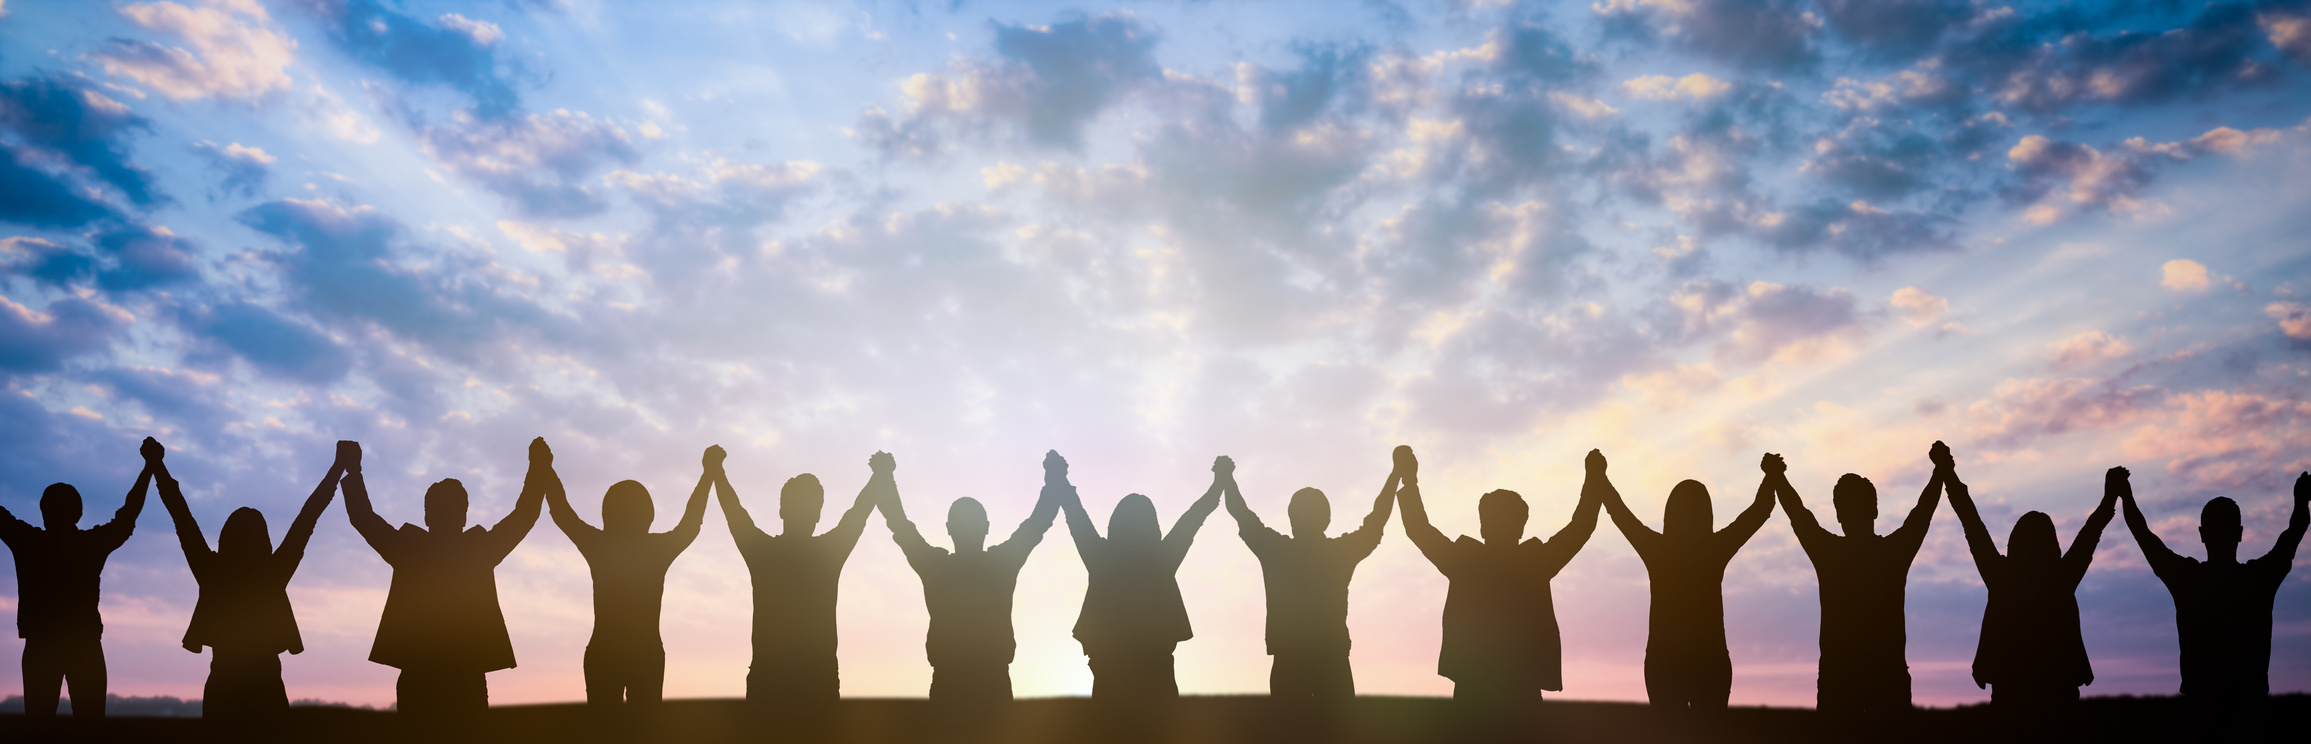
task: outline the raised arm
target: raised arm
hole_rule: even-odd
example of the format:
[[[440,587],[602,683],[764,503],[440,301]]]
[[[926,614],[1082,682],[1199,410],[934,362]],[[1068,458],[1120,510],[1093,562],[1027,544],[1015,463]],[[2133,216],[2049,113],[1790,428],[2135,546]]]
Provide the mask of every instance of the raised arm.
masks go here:
[[[2311,527],[2311,471],[2300,475],[2295,483],[2293,492],[2294,502],[2288,528],[2281,533],[2272,549],[2265,556],[2265,561],[2275,561],[2276,566],[2290,566],[2308,527]]]
[[[339,440],[337,447],[337,455],[329,470],[305,502],[274,553],[282,571],[292,574],[299,563],[321,516],[339,488],[339,484],[347,472],[358,472],[360,465],[360,450],[357,441]]]
[[[370,498],[366,491],[365,483],[360,466],[356,463],[346,471],[339,482],[339,486],[344,496],[349,523],[368,544],[390,563],[395,558],[389,553],[393,550],[395,530],[384,519],[375,512]]]
[[[1081,504],[1079,496],[1067,479],[1067,462],[1054,451],[1047,451],[1045,462],[1046,477],[1045,490],[1059,496],[1059,507],[1065,515],[1072,538],[1076,544],[1079,556],[1089,562],[1104,546],[1104,540],[1098,533],[1095,525]]]
[[[1601,494],[1601,505],[1617,528],[1641,558],[1649,558],[1660,541],[1660,534],[1649,527],[1628,508],[1616,489],[1611,487],[1608,480]],[[1589,489],[1585,485],[1584,494]]]
[[[531,475],[534,479],[542,467],[546,478],[544,497],[553,522],[590,561],[602,530],[586,523],[569,502],[564,486],[549,462],[541,467],[533,461]]]
[[[1213,470],[1215,477],[1207,492],[1187,509],[1175,523],[1174,527],[1162,538],[1162,544],[1170,565],[1175,569],[1182,562],[1197,532],[1211,513],[1217,509],[1224,491],[1234,491],[1232,473],[1235,465],[1229,457],[1222,456],[1215,459]]]
[[[1012,555],[1023,560],[1026,554],[1038,545],[1054,522],[1064,494],[1050,485],[1052,462],[1058,458],[1055,452],[1048,452],[1045,460],[1046,484],[1040,493],[1031,515],[1017,527],[1011,537],[991,550]],[[1064,461],[1060,461],[1057,466],[1064,470]]]
[[[148,464],[141,472],[112,520],[89,531],[99,533],[114,549],[124,544],[133,532],[138,517],[145,504],[155,468],[160,467],[166,450],[153,438],[147,436],[139,449]]]
[[[702,455],[702,473],[692,493],[686,503],[683,515],[673,528],[666,533],[671,551],[678,553],[687,548],[700,534],[709,493],[720,478],[726,452],[716,444],[706,449]]]
[[[2116,487],[2126,523],[2146,561],[2158,575],[2166,575],[2169,570],[2182,566],[2186,561],[2169,549],[2149,527],[2136,502],[2126,473],[2121,468],[2121,477],[2114,485],[2106,474],[2106,489]]]
[[[752,539],[761,539],[767,535],[758,527],[739,499],[727,476],[727,471],[718,467],[713,473],[716,498],[725,516],[726,523],[735,541],[743,543]]]
[[[1929,485],[1938,484],[1948,493],[1953,509],[1959,517],[1970,551],[1979,571],[1987,582],[2001,563],[2001,556],[1992,536],[1981,519],[1967,487],[1954,472],[1954,461],[1945,445],[1937,441],[1928,454],[1935,467]]]
[[[939,551],[922,537],[918,527],[908,519],[895,484],[895,475],[878,471],[870,480],[870,485],[884,490],[873,497],[882,511],[888,528],[910,564],[921,570],[920,561],[936,555]],[[895,472],[895,457],[890,463]]]
[[[1809,553],[1823,540],[1830,536],[1826,529],[1822,528],[1813,513],[1803,505],[1801,498],[1786,478],[1786,472],[1768,472],[1767,479],[1775,490],[1779,503],[1791,526],[1793,533],[1800,543]]]
[[[167,470],[163,458],[150,451],[146,453],[146,470],[158,483],[161,501],[172,519],[181,548],[197,577],[207,570],[206,563],[212,552],[181,491],[181,486]]]
[[[1569,523],[1544,544],[1543,573],[1553,575],[1569,563],[1594,532],[1603,500],[1612,487],[1606,476],[1607,461],[1600,451],[1593,449],[1585,459],[1585,477],[1579,502]]]
[[[1901,526],[1888,536],[1913,556],[1922,544],[1945,486],[1944,477],[1949,468],[1939,467],[1924,488],[1916,504]],[[1937,440],[1930,448],[1930,459],[1935,458],[1937,452],[1943,461],[1949,461],[1948,447]]]
[[[1400,445],[1393,450],[1394,473],[1402,478],[1395,495],[1402,508],[1401,520],[1409,540],[1442,572],[1451,573],[1451,541],[1429,521],[1418,485],[1417,458],[1409,446]]]
[[[2067,572],[2073,582],[2082,579],[2091,562],[2101,535],[2115,514],[2119,488],[2125,487],[2128,471],[2122,467],[2116,467],[2106,472],[2105,493],[2098,505],[2075,536],[2063,559]]]
[[[895,459],[886,452],[878,451],[870,456],[869,464],[872,472],[869,481],[854,498],[853,504],[824,536],[840,546],[845,553],[855,546],[862,533],[868,517],[874,512],[884,492],[896,493],[892,481],[892,472],[895,468]]]
[[[525,477],[523,488],[513,509],[487,532],[490,552],[500,561],[514,550],[535,524],[543,509],[543,502],[547,491],[561,491],[561,484],[551,467],[552,454],[543,437],[535,437],[529,447],[530,467]]]
[[[1252,536],[1262,533],[1274,534],[1273,530],[1265,526],[1260,517],[1249,507],[1232,477],[1234,466],[1231,458],[1223,456],[1216,458],[1212,471],[1216,474],[1211,489],[1222,492],[1226,509],[1238,524],[1240,533],[1248,540],[1256,539]]]
[[[1393,468],[1375,500],[1373,507],[1357,529],[1340,537],[1351,544],[1358,553],[1367,555],[1376,548],[1384,535],[1385,525],[1392,511],[1396,497],[1401,489],[1402,475]]]
[[[1772,482],[1787,469],[1779,455],[1768,453],[1761,458],[1761,470],[1767,474],[1761,481],[1752,504],[1742,512],[1727,526],[1716,533],[1719,549],[1722,554],[1729,556],[1737,552],[1762,526],[1770,516],[1774,503],[1775,489]]]

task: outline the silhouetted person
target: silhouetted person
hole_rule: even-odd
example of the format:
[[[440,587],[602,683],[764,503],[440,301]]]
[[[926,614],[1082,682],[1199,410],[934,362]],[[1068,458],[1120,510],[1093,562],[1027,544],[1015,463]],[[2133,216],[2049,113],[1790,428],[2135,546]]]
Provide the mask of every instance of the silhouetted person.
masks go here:
[[[1006,541],[991,548],[983,547],[991,526],[984,507],[973,498],[956,499],[949,510],[946,527],[956,549],[952,552],[929,544],[906,516],[895,485],[893,457],[881,454],[870,460],[876,485],[885,490],[878,498],[892,536],[921,580],[930,621],[924,648],[934,672],[928,697],[941,702],[983,702],[1011,700],[1012,686],[1008,668],[1016,648],[1012,622],[1013,600],[1018,574],[1055,519],[1061,497],[1057,484],[1064,484],[1066,463],[1054,450],[1045,456],[1045,484],[1031,514]]]
[[[1794,533],[1817,571],[1821,612],[1819,637],[1820,657],[1817,684],[1817,709],[1825,713],[1852,714],[1909,710],[1912,684],[1906,662],[1905,590],[1908,570],[1924,539],[1940,497],[1942,470],[1938,467],[1902,526],[1885,537],[1874,533],[1879,501],[1873,483],[1851,472],[1840,477],[1833,490],[1833,507],[1844,536],[1823,529],[1781,472],[1768,471],[1767,478],[1772,481]]]
[[[1313,698],[1335,701],[1353,698],[1355,687],[1349,660],[1351,639],[1347,624],[1349,586],[1356,566],[1379,545],[1402,474],[1392,471],[1359,529],[1332,538],[1323,535],[1332,514],[1328,500],[1318,488],[1302,488],[1293,494],[1287,508],[1292,535],[1286,536],[1266,526],[1246,503],[1232,475],[1232,461],[1214,469],[1224,487],[1226,507],[1238,524],[1241,538],[1262,566],[1267,608],[1265,635],[1267,650],[1273,658],[1270,681],[1272,698]]]
[[[1774,498],[1773,478],[1785,469],[1779,455],[1767,454],[1760,463],[1766,474],[1751,505],[1722,530],[1713,531],[1713,506],[1706,486],[1692,479],[1675,484],[1664,506],[1663,528],[1657,534],[1634,515],[1601,472],[1596,477],[1608,513],[1647,568],[1651,590],[1644,678],[1651,705],[1676,709],[1721,710],[1728,706],[1732,669],[1726,638],[1722,584],[1728,563],[1771,515]]]
[[[1073,635],[1081,643],[1094,677],[1093,698],[1113,700],[1175,699],[1178,695],[1173,663],[1176,643],[1194,637],[1175,574],[1205,519],[1220,505],[1225,471],[1232,470],[1233,462],[1224,456],[1215,460],[1212,486],[1181,515],[1168,535],[1163,534],[1151,499],[1136,493],[1125,496],[1112,512],[1107,536],[1101,537],[1061,469],[1058,482],[1046,486],[1065,489],[1061,505],[1088,575],[1086,594]]]
[[[553,520],[586,560],[592,577],[595,626],[585,651],[583,664],[588,704],[608,707],[630,702],[648,712],[663,698],[665,655],[660,626],[666,575],[674,560],[699,536],[709,491],[720,474],[725,452],[717,445],[704,450],[701,475],[676,525],[665,533],[649,533],[655,506],[644,485],[628,479],[611,485],[602,500],[602,528],[591,527],[573,510],[559,477],[547,466],[547,501]]]
[[[1444,610],[1437,673],[1455,681],[1454,700],[1482,711],[1510,710],[1539,699],[1541,691],[1562,691],[1562,645],[1549,582],[1571,561],[1595,530],[1603,496],[1600,488],[1607,462],[1595,449],[1585,459],[1586,477],[1570,522],[1547,541],[1524,537],[1530,508],[1519,493],[1503,489],[1483,494],[1477,503],[1482,541],[1463,536],[1451,541],[1429,522],[1418,486],[1417,463],[1409,446],[1395,449],[1396,471],[1404,481],[1397,491],[1407,536],[1450,582]]]
[[[181,645],[196,654],[205,646],[213,651],[211,672],[204,687],[202,714],[205,719],[240,723],[275,720],[289,709],[279,653],[300,654],[305,648],[285,589],[301,561],[317,522],[334,496],[341,476],[349,468],[358,468],[360,452],[357,442],[340,441],[330,470],[311,493],[277,549],[273,546],[263,514],[254,508],[240,507],[228,515],[212,551],[181,491],[161,460],[155,459],[151,466],[163,504],[172,518],[187,564],[199,585],[200,595]]]
[[[2275,596],[2288,573],[2311,516],[2311,473],[2303,473],[2294,484],[2293,510],[2288,525],[2265,556],[2241,562],[2236,558],[2243,531],[2240,509],[2234,500],[2223,496],[2208,501],[2202,510],[2199,533],[2209,557],[2203,561],[2174,553],[2151,531],[2134,500],[2129,483],[2117,482],[2127,524],[2152,570],[2167,586],[2175,604],[2182,696],[2211,703],[2239,703],[2263,698],[2269,694],[2268,674]]]
[[[790,478],[781,489],[779,510],[783,533],[773,536],[759,529],[739,500],[725,473],[716,471],[717,495],[735,542],[750,572],[753,589],[752,660],[747,678],[746,699],[759,703],[832,702],[840,697],[836,611],[840,573],[875,506],[871,480],[833,528],[823,535],[814,535],[824,507],[824,490],[816,476],[807,473]]]
[[[75,717],[103,717],[106,705],[107,673],[101,642],[103,628],[98,607],[102,567],[109,555],[129,539],[145,501],[153,471],[166,452],[156,440],[146,437],[139,450],[146,463],[113,520],[85,531],[77,528],[84,509],[80,493],[70,484],[56,483],[45,488],[39,503],[44,528],[34,528],[0,507],[0,538],[12,551],[18,576],[17,627],[24,644],[22,670],[27,717],[52,718],[58,709],[60,688],[69,682]]]
[[[2075,536],[2067,552],[2062,551],[2052,518],[2038,510],[2022,514],[2011,531],[2006,553],[2002,555],[1978,513],[1946,447],[1937,445],[1931,453],[1988,593],[1972,674],[1978,686],[1991,689],[1994,706],[2011,711],[2038,712],[2078,700],[2078,687],[2093,683],[2093,672],[2083,641],[2076,590],[2087,572],[2101,534],[2113,516],[2119,492],[2128,474],[2124,467],[2108,470],[2104,497]]]
[[[400,713],[434,724],[469,720],[488,709],[486,673],[517,665],[495,586],[494,568],[520,543],[539,517],[544,495],[553,479],[551,451],[541,437],[529,445],[529,468],[514,508],[492,528],[467,527],[468,493],[457,479],[445,479],[430,486],[424,496],[424,528],[406,522],[396,530],[374,511],[358,462],[350,464],[340,483],[351,525],[394,571],[369,661],[397,668],[397,706]]]

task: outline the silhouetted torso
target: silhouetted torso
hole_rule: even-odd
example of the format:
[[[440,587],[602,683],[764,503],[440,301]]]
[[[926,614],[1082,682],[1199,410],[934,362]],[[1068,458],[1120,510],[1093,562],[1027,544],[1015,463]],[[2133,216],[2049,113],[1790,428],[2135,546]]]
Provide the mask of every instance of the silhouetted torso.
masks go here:
[[[925,645],[929,662],[933,667],[979,664],[1009,664],[1014,657],[1016,645],[1012,622],[1013,603],[1018,573],[1053,521],[1053,514],[1045,513],[1023,525],[1007,542],[980,551],[953,553],[923,541],[912,522],[894,520],[892,528],[907,559],[921,579],[930,620]]]
[[[17,628],[20,638],[99,638],[104,628],[99,611],[100,579],[104,563],[133,533],[133,520],[116,520],[87,530],[75,528],[39,529],[19,519],[0,520],[0,538],[13,552],[18,578]]]
[[[1513,545],[1491,545],[1463,535],[1438,550],[1424,548],[1424,553],[1450,582],[1442,619],[1442,634],[1437,673],[1458,682],[1489,682],[1520,690],[1561,690],[1561,640],[1549,583],[1582,546],[1578,540],[1561,547],[1532,538]]]
[[[1826,676],[1850,669],[1871,672],[1906,669],[1906,622],[1904,610],[1907,574],[1925,533],[1922,527],[1909,534],[1908,527],[1891,535],[1834,535],[1816,527],[1812,530],[1798,529],[1798,535],[1819,577],[1821,667]]]
[[[2261,696],[2269,693],[2268,676],[2275,597],[2291,568],[2291,561],[2266,557],[2225,565],[2169,553],[2151,558],[2152,569],[2169,590],[2175,603],[2178,640],[2181,648],[2181,693],[2186,696],[2223,698]]]
[[[1344,655],[1350,653],[1351,639],[1347,624],[1349,586],[1357,565],[1375,550],[1383,534],[1377,524],[1338,536],[1289,537],[1253,521],[1240,524],[1241,539],[1261,563],[1267,603],[1265,634],[1269,654],[1298,653]]]
[[[573,544],[587,561],[594,585],[595,626],[589,644],[635,644],[662,645],[660,622],[666,576],[672,563],[690,544],[697,533],[615,533],[589,529],[568,532]]]
[[[515,667],[516,663],[494,582],[494,569],[515,546],[477,525],[459,533],[437,534],[407,523],[369,539],[381,558],[395,569],[369,661],[402,669],[425,668],[485,672]]]
[[[1157,543],[1138,550],[1103,539],[1095,550],[1078,548],[1088,573],[1085,598],[1072,634],[1089,650],[1098,647],[1144,647],[1151,644],[1168,645],[1193,638],[1193,633],[1176,578],[1177,562]]]
[[[815,663],[834,664],[837,652],[836,610],[840,573],[862,530],[864,519],[850,520],[823,535],[768,535],[758,529],[735,541],[752,577],[754,614],[751,634],[757,664],[770,660],[808,660]]]

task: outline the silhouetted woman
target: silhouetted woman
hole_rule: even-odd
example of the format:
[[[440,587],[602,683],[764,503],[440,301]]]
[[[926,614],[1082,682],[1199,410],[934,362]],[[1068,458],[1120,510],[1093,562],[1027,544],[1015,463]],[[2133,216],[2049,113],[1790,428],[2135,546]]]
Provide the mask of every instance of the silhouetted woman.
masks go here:
[[[545,493],[551,517],[586,560],[593,580],[595,624],[582,660],[588,703],[600,709],[631,703],[648,715],[663,698],[665,655],[660,626],[666,577],[672,563],[699,535],[710,489],[720,475],[726,452],[714,445],[702,454],[702,473],[676,525],[665,533],[648,532],[655,513],[651,495],[640,482],[625,479],[610,486],[602,499],[602,526],[596,529],[576,513],[557,474],[546,466],[550,479]]]
[[[1112,513],[1107,537],[1099,535],[1071,485],[1065,485],[1063,469],[1059,485],[1067,490],[1061,506],[1088,573],[1088,587],[1074,635],[1082,645],[1094,677],[1093,697],[1112,699],[1174,698],[1178,695],[1172,655],[1177,643],[1193,636],[1176,579],[1176,571],[1206,518],[1218,507],[1223,491],[1222,469],[1232,470],[1233,463],[1223,456],[1215,461],[1213,485],[1177,521],[1169,535],[1161,533],[1157,513],[1148,497],[1134,493],[1123,498]]]
[[[2106,494],[2074,538],[2068,552],[2063,552],[2051,517],[2035,510],[2021,515],[2011,532],[2006,554],[2001,555],[1944,448],[1937,448],[1934,459],[1953,507],[1963,525],[1968,545],[1989,593],[1972,672],[1978,687],[1989,687],[1996,707],[2017,710],[2038,710],[2076,701],[2079,687],[2092,683],[2093,673],[2083,643],[2076,589],[2087,571],[2102,532],[2114,515],[2118,493],[2110,481],[2124,482],[2126,470],[2114,467],[2106,476]]]
[[[204,687],[203,718],[246,723],[276,717],[288,709],[279,653],[298,654],[305,648],[285,589],[300,562],[318,520],[328,506],[349,463],[358,467],[358,444],[341,440],[331,468],[306,501],[277,549],[273,546],[263,514],[252,507],[237,508],[227,517],[212,552],[176,481],[156,459],[154,466],[161,499],[171,517],[188,564],[199,586],[199,596],[182,646],[197,654],[205,646],[213,651],[211,672]]]
[[[1725,570],[1730,560],[1771,515],[1775,493],[1771,476],[1785,467],[1778,455],[1766,454],[1760,464],[1769,477],[1762,481],[1753,503],[1722,530],[1712,531],[1714,508],[1705,485],[1688,479],[1674,486],[1665,503],[1663,529],[1656,534],[1633,514],[1614,488],[1600,476],[1606,510],[1647,567],[1651,589],[1648,642],[1643,672],[1649,699],[1654,706],[1717,710],[1727,707],[1732,671],[1725,633],[1722,585]]]

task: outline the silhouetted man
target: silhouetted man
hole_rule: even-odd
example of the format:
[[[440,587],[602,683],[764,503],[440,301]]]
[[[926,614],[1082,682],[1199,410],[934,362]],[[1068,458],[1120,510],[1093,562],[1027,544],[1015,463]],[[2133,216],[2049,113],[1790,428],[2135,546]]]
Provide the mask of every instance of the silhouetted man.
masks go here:
[[[1392,471],[1359,529],[1334,537],[1324,536],[1331,514],[1327,497],[1317,488],[1303,488],[1294,493],[1287,507],[1292,535],[1288,537],[1266,526],[1247,505],[1232,475],[1232,461],[1227,468],[1214,468],[1224,486],[1226,507],[1238,524],[1241,538],[1262,565],[1267,607],[1265,634],[1268,653],[1272,656],[1271,698],[1313,698],[1336,701],[1353,698],[1355,687],[1349,660],[1351,637],[1347,627],[1348,589],[1356,566],[1380,544],[1402,473]]]
[[[529,446],[529,468],[514,508],[492,528],[467,527],[468,494],[460,481],[448,478],[429,486],[424,496],[424,528],[406,522],[396,530],[375,512],[358,465],[350,467],[340,482],[352,526],[394,571],[369,661],[397,668],[397,707],[401,713],[430,722],[443,723],[476,718],[488,708],[486,673],[517,665],[495,586],[494,568],[510,554],[536,522],[552,475],[552,453],[541,437]]]
[[[753,587],[752,662],[748,673],[746,699],[760,703],[832,702],[839,697],[836,608],[840,573],[875,506],[873,482],[863,489],[835,527],[822,535],[813,534],[823,512],[824,490],[816,476],[806,473],[787,480],[780,493],[781,534],[772,536],[759,529],[739,500],[725,473],[716,471],[717,495],[735,542],[749,570]]]
[[[666,575],[674,560],[699,536],[709,491],[720,473],[725,454],[720,446],[707,447],[702,458],[703,471],[676,525],[665,533],[649,533],[655,506],[644,485],[628,479],[611,485],[601,502],[602,526],[599,530],[584,522],[571,505],[559,477],[548,467],[547,501],[553,520],[587,561],[594,584],[595,625],[584,655],[583,668],[589,705],[612,707],[631,702],[647,713],[663,698],[665,655],[660,626]]]
[[[1112,511],[1108,534],[1100,536],[1062,470],[1055,486],[1066,491],[1061,507],[1088,574],[1086,594],[1073,635],[1081,643],[1094,677],[1093,698],[1122,701],[1176,698],[1178,694],[1173,662],[1177,643],[1194,637],[1175,574],[1205,519],[1220,505],[1224,474],[1234,466],[1225,456],[1215,459],[1211,488],[1182,514],[1168,535],[1163,534],[1151,499],[1136,493],[1125,496]]]
[[[2167,585],[2175,605],[2181,669],[2181,694],[2189,698],[2216,703],[2233,703],[2263,698],[2269,694],[2268,674],[2275,596],[2288,573],[2311,516],[2311,473],[2303,473],[2294,484],[2293,510],[2287,529],[2280,533],[2273,548],[2263,556],[2241,563],[2236,556],[2243,534],[2241,512],[2235,501],[2226,497],[2213,498],[2203,506],[2199,533],[2209,557],[2204,562],[2174,553],[2152,532],[2136,504],[2129,485],[2121,484],[2120,496],[2128,526],[2152,570]]]
[[[1596,477],[1610,516],[1647,568],[1651,593],[1644,677],[1651,705],[1674,709],[1723,710],[1729,701],[1732,670],[1725,629],[1722,589],[1724,572],[1733,557],[1771,515],[1774,498],[1773,477],[1785,469],[1779,455],[1766,454],[1760,464],[1765,473],[1752,504],[1723,529],[1712,532],[1713,506],[1705,485],[1689,478],[1675,485],[1665,502],[1663,528],[1657,534],[1635,516],[1602,473]]]
[[[894,482],[895,460],[882,454],[871,459],[875,483],[885,490],[878,498],[893,538],[922,581],[929,623],[925,647],[933,672],[929,698],[941,702],[979,702],[1008,701],[1013,697],[1009,669],[1016,647],[1011,618],[1017,575],[1056,517],[1067,463],[1053,450],[1044,459],[1045,484],[1030,516],[1019,525],[1008,540],[991,548],[983,547],[991,525],[983,505],[971,498],[960,498],[952,503],[945,526],[956,548],[953,552],[930,545],[907,518]]]
[[[55,483],[44,489],[39,505],[45,529],[32,527],[0,507],[0,540],[12,550],[18,577],[17,626],[25,645],[21,664],[27,717],[52,718],[58,709],[60,688],[69,682],[75,717],[103,717],[106,706],[107,671],[101,643],[103,627],[98,607],[102,567],[110,554],[129,539],[145,501],[153,471],[166,453],[159,443],[148,436],[139,449],[146,463],[113,520],[85,531],[76,527],[84,511],[80,493],[70,484]]]
[[[262,512],[245,506],[229,513],[212,552],[181,491],[161,460],[154,460],[151,469],[158,482],[161,500],[172,518],[187,563],[200,588],[199,598],[181,645],[197,654],[205,646],[213,651],[211,672],[204,687],[202,714],[205,719],[242,723],[277,719],[289,709],[279,653],[300,654],[305,648],[285,589],[299,565],[319,519],[335,495],[340,478],[348,469],[359,470],[360,450],[356,442],[340,441],[330,470],[312,492],[275,550]]]
[[[1873,483],[1851,472],[1840,477],[1833,490],[1833,507],[1844,536],[1823,529],[1781,472],[1768,472],[1794,533],[1817,571],[1821,612],[1817,710],[1845,714],[1909,710],[1912,684],[1906,663],[1905,590],[1908,570],[1926,534],[1942,488],[1942,469],[1938,467],[1902,526],[1885,537],[1874,534],[1879,502]]]
[[[1603,498],[1600,488],[1607,462],[1593,449],[1585,460],[1586,477],[1569,523],[1546,541],[1524,538],[1530,508],[1519,493],[1503,489],[1481,495],[1477,504],[1482,542],[1465,536],[1450,541],[1430,523],[1418,486],[1417,462],[1409,446],[1395,449],[1396,470],[1404,481],[1397,491],[1407,536],[1450,582],[1444,610],[1437,673],[1455,681],[1454,700],[1481,710],[1507,710],[1539,699],[1541,691],[1562,691],[1560,635],[1549,584],[1593,535]]]
[[[2053,520],[2041,511],[2023,513],[2011,531],[2006,553],[2001,555],[1970,497],[1969,489],[1955,473],[1954,458],[1939,442],[1930,452],[1988,593],[1972,674],[1978,686],[1991,689],[1993,705],[2006,711],[2037,713],[2078,700],[2080,686],[2091,684],[2094,675],[2084,646],[2076,590],[2088,569],[2101,534],[2113,516],[2119,492],[2126,487],[2127,470],[2115,467],[2106,473],[2105,496],[2075,536],[2067,553],[2062,551]]]

